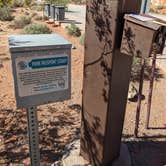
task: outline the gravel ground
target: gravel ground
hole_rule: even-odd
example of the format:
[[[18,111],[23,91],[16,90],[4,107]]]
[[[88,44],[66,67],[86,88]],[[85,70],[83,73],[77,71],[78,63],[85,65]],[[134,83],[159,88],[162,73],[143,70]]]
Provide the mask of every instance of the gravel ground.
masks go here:
[[[73,43],[76,49],[72,51],[72,99],[61,103],[56,103],[38,107],[40,141],[41,155],[41,165],[46,166],[51,165],[61,158],[65,151],[65,147],[74,140],[79,137],[80,129],[80,117],[82,92],[82,79],[84,54],[84,50],[82,46],[78,44],[78,39],[67,35],[64,29],[59,27],[55,28],[49,25],[53,31],[62,35]],[[144,82],[144,90],[145,100],[142,101],[142,106],[140,118],[139,138],[134,138],[133,134],[134,132],[136,108],[136,103],[132,102],[128,102],[127,106],[126,115],[123,133],[123,140],[128,146],[131,153],[133,166],[162,166],[166,165],[166,107],[165,103],[166,99],[165,91],[166,87],[166,73],[160,69],[160,78],[155,82],[150,124],[151,129],[147,130],[145,128],[145,124],[147,101],[147,97],[149,82],[147,81]],[[15,106],[15,102],[11,66],[11,62],[7,46],[7,35],[20,32],[21,31],[10,28],[8,28],[9,22],[0,22],[1,28],[5,30],[1,33],[0,40],[0,91],[0,165],[5,166],[11,165],[15,166],[20,164],[29,165],[27,132],[26,115],[25,110],[16,110]]]

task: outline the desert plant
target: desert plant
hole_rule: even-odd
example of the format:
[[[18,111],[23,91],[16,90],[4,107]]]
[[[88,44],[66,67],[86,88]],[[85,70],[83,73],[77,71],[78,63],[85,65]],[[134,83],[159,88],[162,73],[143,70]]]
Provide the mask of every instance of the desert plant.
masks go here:
[[[80,28],[75,25],[77,24],[72,23],[71,25],[66,27],[67,31],[69,35],[78,37],[81,36],[81,32]]]
[[[159,10],[166,9],[166,5],[160,5],[156,6],[156,9]]]
[[[24,5],[24,1],[22,0],[13,0],[12,2],[12,6],[15,7],[23,7]]]
[[[12,2],[12,0],[0,0],[0,7],[2,7],[10,5]]]
[[[37,5],[32,5],[31,8],[31,10],[40,11],[44,10],[43,9],[43,5],[39,4],[35,4]]]
[[[43,20],[43,17],[38,15],[37,15],[33,18],[38,21],[40,20]]]
[[[131,81],[136,82],[134,81],[138,81],[140,77],[141,65],[141,58],[134,56],[133,61],[131,73]],[[145,79],[149,79],[150,72],[151,70],[151,66],[149,65],[149,61],[147,58],[145,61],[145,66],[144,77]]]
[[[27,16],[21,16],[17,18],[13,21],[13,27],[16,28],[20,28],[20,29],[25,27],[27,25],[31,23],[31,17]]]
[[[32,13],[31,13],[30,17],[33,17],[31,18],[38,16],[38,13],[34,12]]]
[[[47,25],[43,24],[33,23],[34,24],[30,24],[25,27],[22,32],[24,34],[50,34],[52,32]]]
[[[24,5],[28,7],[32,7],[31,6],[33,2],[33,0],[24,0]]]
[[[47,16],[43,16],[43,20],[46,20],[44,21],[49,20],[49,17]]]
[[[77,4],[81,5],[79,4],[86,4],[86,0],[70,0],[71,3]]]
[[[83,33],[80,37],[79,39],[79,43],[82,45],[84,45],[85,41],[85,33]]]
[[[14,19],[14,16],[12,16],[12,12],[10,8],[6,7],[2,7],[1,9],[0,7],[0,20],[3,21],[10,21]]]
[[[61,4],[65,6],[66,9],[70,1],[68,0],[46,0],[44,1],[49,3],[53,4],[51,3],[57,4]]]

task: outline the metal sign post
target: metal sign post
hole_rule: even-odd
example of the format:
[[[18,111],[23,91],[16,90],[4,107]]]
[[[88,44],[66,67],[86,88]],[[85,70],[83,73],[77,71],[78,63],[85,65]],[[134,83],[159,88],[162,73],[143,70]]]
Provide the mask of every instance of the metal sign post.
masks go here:
[[[9,46],[11,54],[13,75],[14,81],[15,90],[16,104],[17,108],[27,108],[28,129],[29,137],[29,146],[31,161],[31,166],[40,166],[39,136],[38,129],[38,124],[37,111],[36,106],[50,103],[63,101],[71,98],[71,43],[66,40],[61,36],[57,34],[44,34],[42,35],[13,35],[9,36]]]
[[[39,143],[39,139],[38,124],[37,111],[36,107],[30,107],[32,108],[27,108],[27,112],[28,128],[29,142],[29,146],[31,162],[31,166],[40,166],[40,156]]]

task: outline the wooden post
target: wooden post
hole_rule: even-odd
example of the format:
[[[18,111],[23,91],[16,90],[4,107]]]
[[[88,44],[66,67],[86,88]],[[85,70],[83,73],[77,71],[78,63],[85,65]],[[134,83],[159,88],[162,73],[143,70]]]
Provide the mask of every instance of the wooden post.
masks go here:
[[[146,125],[146,129],[150,128],[149,127],[150,116],[151,108],[152,99],[153,87],[155,74],[156,62],[156,58],[157,52],[156,54],[157,48],[156,44],[154,44],[153,48],[153,52],[152,65],[150,79],[149,93],[148,97],[147,112]]]
[[[139,87],[138,100],[136,114],[135,128],[134,132],[134,136],[137,137],[138,137],[139,122],[140,114],[141,107],[142,93],[143,87],[144,73],[145,64],[145,60],[143,57],[141,60],[141,69],[140,76]]]
[[[87,3],[86,29],[85,42],[85,52],[84,73],[83,96],[82,126],[81,129],[81,155],[86,159],[94,166],[100,166],[111,165],[114,159],[119,156],[122,132],[126,105],[132,60],[132,56],[128,56],[120,53],[120,45],[123,29],[123,17],[125,12],[133,12],[138,13],[140,8],[141,2],[140,0],[121,0],[123,1],[115,0],[108,0],[110,1],[103,0],[99,1],[95,0],[88,0]]]

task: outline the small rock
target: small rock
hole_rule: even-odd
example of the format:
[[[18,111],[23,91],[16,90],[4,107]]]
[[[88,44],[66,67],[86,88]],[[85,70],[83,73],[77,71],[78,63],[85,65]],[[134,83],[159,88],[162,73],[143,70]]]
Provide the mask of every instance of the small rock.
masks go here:
[[[74,46],[72,46],[72,49],[76,49],[76,47]]]
[[[136,95],[138,95],[138,91],[134,84],[132,83],[130,83],[129,88],[128,95],[128,99],[132,99],[135,98]]]

